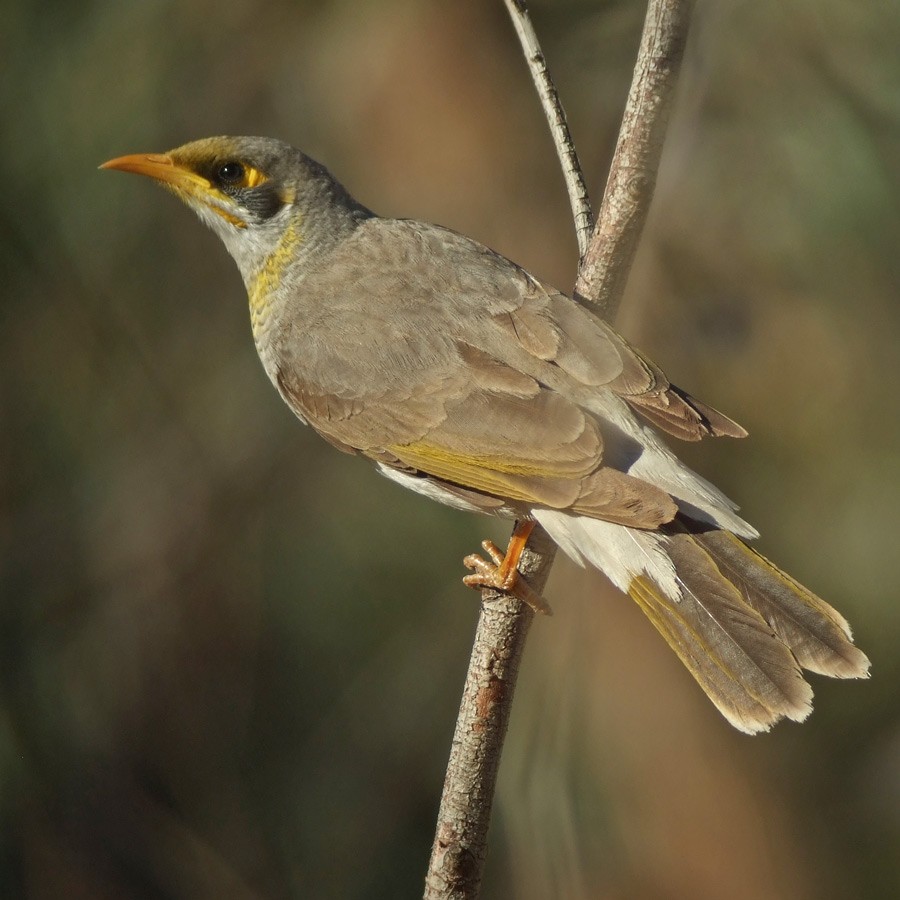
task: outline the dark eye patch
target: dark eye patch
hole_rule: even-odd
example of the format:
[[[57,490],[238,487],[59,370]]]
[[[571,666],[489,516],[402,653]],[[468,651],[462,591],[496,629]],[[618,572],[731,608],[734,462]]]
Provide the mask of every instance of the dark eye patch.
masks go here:
[[[253,214],[259,220],[265,220],[273,217],[285,206],[285,200],[277,186],[271,182],[266,182],[254,188],[246,189],[240,191],[239,201],[243,207]]]
[[[258,221],[266,220],[274,216],[286,203],[277,184],[260,170],[248,163],[232,159],[221,159],[209,163],[204,175],[224,193],[230,196],[246,210]]]

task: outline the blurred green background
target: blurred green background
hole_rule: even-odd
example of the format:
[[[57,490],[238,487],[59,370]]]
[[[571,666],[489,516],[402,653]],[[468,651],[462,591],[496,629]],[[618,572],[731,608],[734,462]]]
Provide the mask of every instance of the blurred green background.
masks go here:
[[[7,898],[391,898],[419,896],[478,602],[460,583],[462,558],[484,535],[502,539],[509,526],[451,511],[404,492],[301,428],[271,389],[254,354],[242,284],[224,250],[191,214],[148,182],[95,171],[102,160],[219,133],[263,133],[290,140],[326,163],[364,203],[383,213],[435,220],[473,235],[566,290],[574,282],[575,246],[561,177],[518,46],[499,0],[339,2],[13,0],[0,34],[3,183],[0,420],[0,896]],[[900,617],[896,512],[900,504],[900,251],[900,7],[852,2],[699,0],[654,207],[618,324],[681,385],[747,425],[751,439],[687,447],[685,455],[737,499],[763,534],[762,549],[844,612],[874,664],[869,683],[816,682],[817,707],[809,722],[750,739],[727,727],[640,612],[600,579],[560,560],[547,593],[557,613],[532,629],[501,777],[484,898],[554,898],[883,898],[900,896]],[[599,198],[640,32],[642,2],[532,2],[534,17],[564,100],[595,198]]]

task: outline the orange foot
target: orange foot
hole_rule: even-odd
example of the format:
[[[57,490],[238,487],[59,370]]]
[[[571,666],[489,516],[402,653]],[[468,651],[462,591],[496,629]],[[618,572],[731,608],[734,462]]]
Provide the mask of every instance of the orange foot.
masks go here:
[[[517,570],[518,564],[528,539],[535,526],[535,522],[524,520],[516,523],[505,554],[490,540],[483,541],[481,545],[490,558],[490,562],[477,554],[472,554],[465,557],[463,561],[466,567],[473,570],[473,574],[464,577],[463,582],[468,586],[476,589],[489,588],[509,593],[529,605],[535,612],[552,616],[552,609],[542,596],[535,592],[519,574]]]

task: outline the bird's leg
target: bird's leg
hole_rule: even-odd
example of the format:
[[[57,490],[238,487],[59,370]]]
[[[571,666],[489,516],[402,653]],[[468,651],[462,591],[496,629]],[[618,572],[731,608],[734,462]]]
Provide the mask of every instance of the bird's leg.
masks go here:
[[[464,577],[463,582],[468,586],[476,589],[491,588],[511,594],[532,607],[535,612],[552,616],[552,610],[543,597],[533,590],[519,574],[517,569],[522,553],[535,526],[535,522],[528,520],[518,520],[515,525],[505,554],[490,540],[483,541],[482,546],[491,562],[476,554],[467,555],[463,561],[465,566],[473,570],[473,574]]]

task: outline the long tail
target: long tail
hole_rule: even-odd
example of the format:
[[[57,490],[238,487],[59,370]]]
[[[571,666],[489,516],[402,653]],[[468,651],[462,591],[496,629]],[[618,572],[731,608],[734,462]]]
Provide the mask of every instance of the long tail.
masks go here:
[[[766,730],[783,717],[801,722],[811,711],[812,690],[801,674],[803,669],[838,678],[868,677],[869,660],[853,643],[849,625],[839,613],[728,531],[703,526],[705,530],[691,530],[686,522],[676,522],[664,532],[645,532],[554,511],[534,510],[535,518],[574,560],[596,566],[637,602],[717,707],[734,726],[748,734]]]

